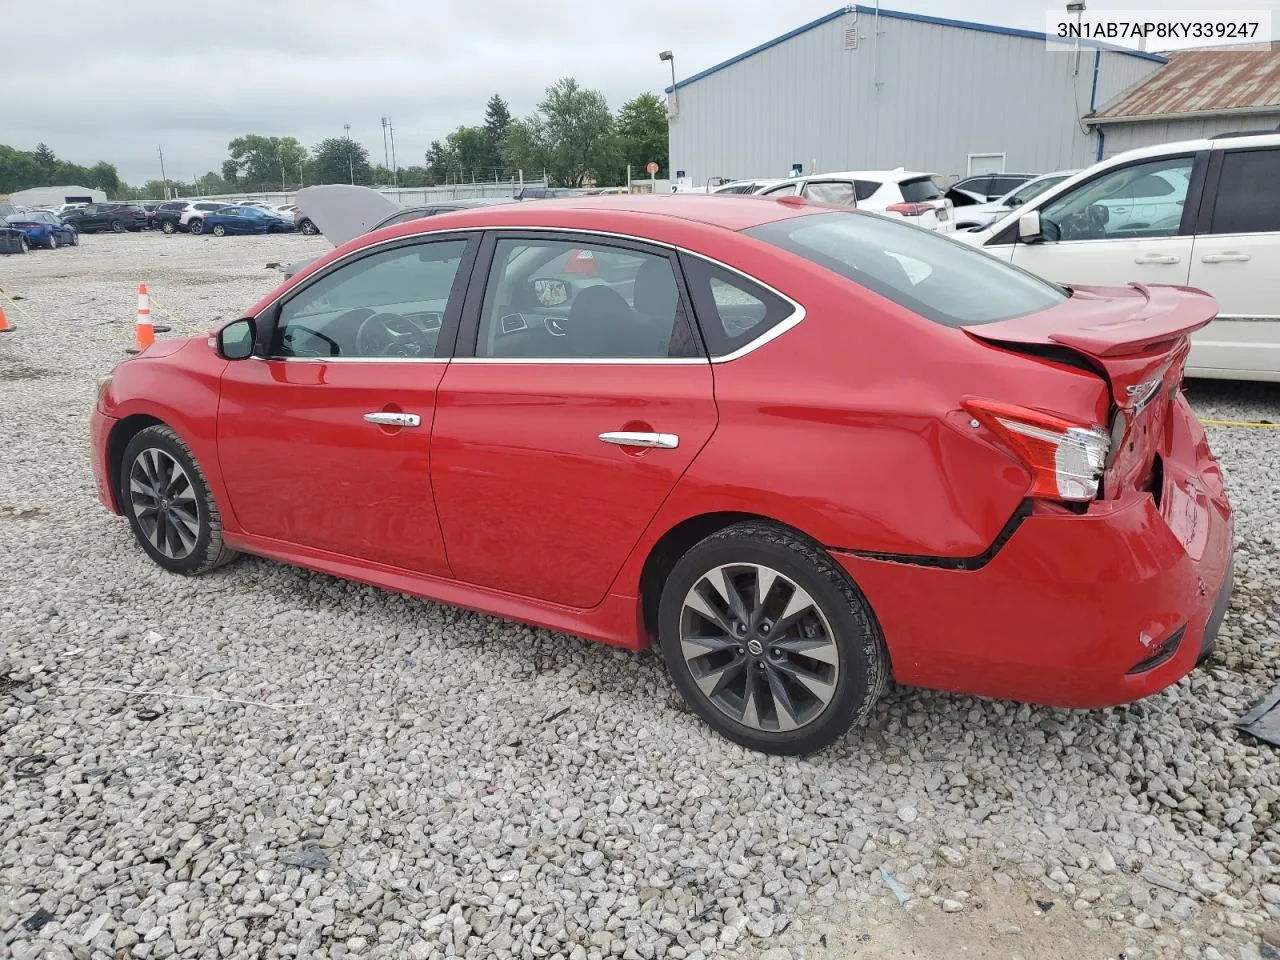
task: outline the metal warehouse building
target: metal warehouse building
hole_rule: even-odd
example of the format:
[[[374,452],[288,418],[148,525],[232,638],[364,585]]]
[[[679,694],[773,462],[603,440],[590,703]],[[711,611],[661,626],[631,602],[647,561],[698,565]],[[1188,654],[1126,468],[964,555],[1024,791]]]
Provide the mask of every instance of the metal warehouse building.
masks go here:
[[[700,187],[711,177],[784,177],[798,163],[807,172],[905,167],[951,178],[985,171],[1038,172],[1086,166],[1100,157],[1103,141],[1086,117],[1161,69],[1167,58],[1151,53],[1086,44],[1077,52],[1047,50],[1045,34],[851,4],[669,87],[670,167]]]

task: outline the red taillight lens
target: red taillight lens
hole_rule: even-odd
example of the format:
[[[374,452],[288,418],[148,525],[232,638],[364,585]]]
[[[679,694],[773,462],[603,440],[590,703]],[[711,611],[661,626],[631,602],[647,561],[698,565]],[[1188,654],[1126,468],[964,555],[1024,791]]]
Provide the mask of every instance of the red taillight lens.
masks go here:
[[[912,217],[919,216],[932,211],[934,209],[931,204],[922,202],[916,203],[903,202],[891,204],[886,207],[886,211],[900,214],[904,216]]]
[[[1027,495],[1057,500],[1086,501],[1096,498],[1111,442],[1109,434],[1099,426],[1082,424],[1051,414],[1015,405],[967,398],[961,405],[974,419],[987,428],[1027,466],[1032,475],[1032,485]]]
[[[578,249],[571,252],[565,267],[565,272],[595,276],[600,273],[592,251]]]

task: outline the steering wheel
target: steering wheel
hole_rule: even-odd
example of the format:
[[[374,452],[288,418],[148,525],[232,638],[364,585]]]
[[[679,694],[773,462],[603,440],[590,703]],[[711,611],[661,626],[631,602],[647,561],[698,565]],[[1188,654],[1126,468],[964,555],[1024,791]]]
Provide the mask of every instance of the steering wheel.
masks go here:
[[[426,331],[411,319],[394,313],[381,312],[372,314],[361,323],[356,335],[357,354],[364,357],[382,356],[389,357],[419,357],[423,355],[425,345],[423,335]]]

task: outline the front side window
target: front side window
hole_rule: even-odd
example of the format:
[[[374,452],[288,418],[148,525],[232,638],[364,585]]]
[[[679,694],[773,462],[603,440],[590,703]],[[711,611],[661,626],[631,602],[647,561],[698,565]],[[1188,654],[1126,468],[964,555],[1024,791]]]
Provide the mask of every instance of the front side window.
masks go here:
[[[671,261],[664,255],[583,240],[529,239],[499,239],[496,244],[479,325],[476,356],[494,358],[591,359],[653,359],[696,356],[698,352],[680,295]]]
[[[773,197],[789,196],[797,194],[798,185],[794,183],[789,183],[763,191],[762,195]]]
[[[825,182],[811,182],[806,186],[805,193],[806,198],[815,202],[837,205],[850,206],[854,204],[854,191],[853,184],[849,182],[829,181]]]
[[[271,358],[393,358],[418,359],[435,357],[438,336],[466,245],[465,240],[442,240],[399,247],[366,256],[340,267],[310,284],[282,305],[270,347]]]
[[[995,322],[1048,309],[1067,300],[1067,291],[958,241],[883,217],[851,211],[790,218],[747,229],[745,233],[812,261],[932,321],[952,327]]]
[[[1039,212],[1045,241],[1057,241],[1169,237],[1178,235],[1195,158],[1186,156],[1138,163],[1110,171],[1082,184],[1045,204]]]
[[[1280,149],[1229,151],[1223,157],[1221,172],[1210,230],[1214,234],[1270,232],[1280,231],[1280,195],[1275,187],[1280,178]]]
[[[1010,207],[1019,206],[1042,193],[1066,179],[1066,175],[1045,177],[1029,182],[1011,193],[1005,198],[1004,205]]]

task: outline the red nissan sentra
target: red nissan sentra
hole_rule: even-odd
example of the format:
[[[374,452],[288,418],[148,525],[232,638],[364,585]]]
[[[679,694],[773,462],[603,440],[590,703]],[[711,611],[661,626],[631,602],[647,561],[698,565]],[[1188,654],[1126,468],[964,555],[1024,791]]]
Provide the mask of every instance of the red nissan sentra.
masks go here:
[[[1232,519],[1219,468],[1179,387],[1190,334],[1214,318],[1215,301],[1187,287],[1060,288],[933,232],[869,214],[780,200],[691,195],[583,198],[480,209],[401,224],[353,240],[313,264],[212,337],[160,341],[104,379],[92,421],[94,467],[102,503],[125,517],[153,561],[174,573],[200,574],[246,552],[635,649],[658,643],[674,681],[695,711],[726,737],[762,751],[801,754],[827,745],[867,715],[890,677],[906,684],[1069,707],[1111,706],[1157,692],[1187,674],[1211,646],[1231,592]]]

